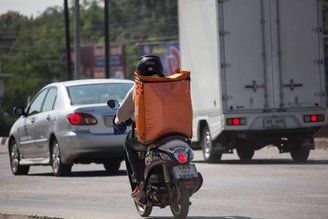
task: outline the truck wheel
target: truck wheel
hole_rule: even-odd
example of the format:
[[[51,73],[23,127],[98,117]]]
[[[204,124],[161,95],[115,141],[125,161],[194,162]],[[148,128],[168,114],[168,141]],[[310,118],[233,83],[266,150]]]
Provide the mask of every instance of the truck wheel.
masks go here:
[[[306,147],[296,147],[291,149],[290,154],[292,158],[295,162],[303,162],[307,161],[308,157],[310,153],[310,149]]]
[[[237,148],[237,152],[239,159],[243,162],[247,162],[251,161],[252,158],[254,154],[254,149],[252,147],[248,146],[242,146],[244,147],[239,147]]]
[[[208,163],[216,163],[220,161],[222,156],[222,153],[216,151],[212,141],[209,129],[207,125],[205,125],[202,131],[201,138],[200,142],[203,153],[204,160]]]

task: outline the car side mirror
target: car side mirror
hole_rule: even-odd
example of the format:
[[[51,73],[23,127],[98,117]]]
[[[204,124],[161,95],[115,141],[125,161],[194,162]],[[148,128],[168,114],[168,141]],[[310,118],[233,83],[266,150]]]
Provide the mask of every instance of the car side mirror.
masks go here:
[[[23,107],[14,107],[13,112],[15,115],[21,116],[21,115],[25,116],[26,114],[26,113]]]
[[[115,100],[111,99],[107,101],[107,106],[112,109],[118,109],[119,108],[119,104],[117,100]]]

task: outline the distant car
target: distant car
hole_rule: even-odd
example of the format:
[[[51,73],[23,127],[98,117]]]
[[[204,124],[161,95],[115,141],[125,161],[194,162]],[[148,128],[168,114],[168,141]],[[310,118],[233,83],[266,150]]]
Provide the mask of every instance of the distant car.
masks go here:
[[[108,99],[115,99],[121,102],[134,83],[130,80],[108,79],[87,79],[54,83],[48,85],[41,89],[33,99],[26,109],[19,107],[14,107],[14,113],[21,116],[12,126],[9,136],[8,146],[11,168],[14,175],[26,175],[29,171],[30,165],[51,165],[55,176],[67,175],[71,172],[72,164],[77,163],[88,164],[93,162],[103,164],[106,170],[111,173],[117,172],[123,159],[123,146],[126,134],[118,135],[114,135],[113,126],[113,119],[116,112],[108,107],[106,103]]]

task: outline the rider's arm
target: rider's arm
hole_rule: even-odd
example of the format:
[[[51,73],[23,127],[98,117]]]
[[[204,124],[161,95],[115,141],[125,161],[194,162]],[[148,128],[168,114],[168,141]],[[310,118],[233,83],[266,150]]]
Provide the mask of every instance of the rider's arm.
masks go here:
[[[134,104],[133,97],[134,85],[129,91],[125,97],[121,105],[118,109],[116,114],[115,123],[118,124],[119,124],[126,121],[127,120],[133,115],[134,111]]]

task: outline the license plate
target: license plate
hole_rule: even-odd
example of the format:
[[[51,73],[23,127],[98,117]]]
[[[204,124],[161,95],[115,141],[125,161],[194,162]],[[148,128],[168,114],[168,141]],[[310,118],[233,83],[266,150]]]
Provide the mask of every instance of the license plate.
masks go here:
[[[189,164],[191,165],[184,165],[174,166],[173,169],[174,176],[178,179],[190,179],[196,177],[198,177],[198,174],[196,168],[194,164]]]
[[[107,127],[113,127],[113,116],[105,116],[104,118],[104,122]]]
[[[286,122],[284,117],[266,117],[268,118],[264,118],[263,123],[263,127],[265,128],[272,129],[281,128],[285,128],[286,126]]]

